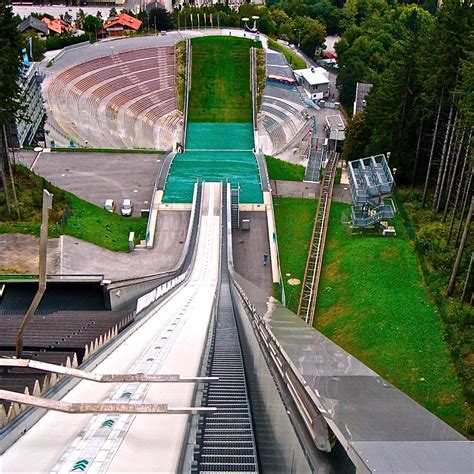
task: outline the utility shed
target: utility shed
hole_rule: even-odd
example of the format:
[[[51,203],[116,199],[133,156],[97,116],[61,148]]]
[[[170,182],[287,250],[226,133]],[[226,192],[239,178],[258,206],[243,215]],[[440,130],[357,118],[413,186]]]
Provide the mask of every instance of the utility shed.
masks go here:
[[[303,87],[305,91],[312,100],[316,100],[328,97],[330,88],[330,82],[327,71],[323,68],[317,67],[313,67],[305,69],[295,70],[294,73],[298,81]]]

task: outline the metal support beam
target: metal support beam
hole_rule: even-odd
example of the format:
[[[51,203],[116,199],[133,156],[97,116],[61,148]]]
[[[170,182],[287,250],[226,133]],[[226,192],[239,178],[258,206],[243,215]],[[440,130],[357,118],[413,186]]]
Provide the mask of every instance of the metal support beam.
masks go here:
[[[213,382],[218,381],[219,377],[182,377],[178,374],[154,374],[150,375],[146,374],[96,374],[78,369],[27,359],[5,359],[0,359],[0,367],[10,367],[31,368],[47,372],[55,373],[80,379],[102,383],[190,383]]]
[[[53,194],[44,189],[43,192],[42,220],[40,232],[39,265],[39,286],[34,298],[23,319],[18,330],[16,340],[16,357],[21,360],[23,348],[23,334],[30,320],[40,303],[43,295],[46,289],[47,254],[48,229],[49,211],[52,207]]]
[[[0,389],[0,398],[15,403],[71,414],[103,413],[112,414],[194,414],[207,413],[216,411],[216,407],[176,407],[170,408],[167,403],[157,404],[125,403],[76,403],[57,401]]]

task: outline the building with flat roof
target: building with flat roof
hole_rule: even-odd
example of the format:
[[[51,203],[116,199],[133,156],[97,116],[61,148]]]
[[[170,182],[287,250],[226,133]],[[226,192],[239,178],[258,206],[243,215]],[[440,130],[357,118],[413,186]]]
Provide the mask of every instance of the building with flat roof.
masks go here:
[[[339,142],[345,140],[345,125],[341,115],[337,114],[338,115],[331,115],[326,117],[326,124],[325,128],[328,134],[329,140],[336,140]]]
[[[323,68],[317,67],[311,67],[311,68],[296,70],[294,71],[295,75],[299,82],[303,87],[305,91],[312,100],[322,99],[328,97],[330,89],[330,82],[327,71]]]
[[[360,112],[364,111],[366,104],[366,98],[368,94],[371,90],[374,84],[357,82],[355,98],[353,108],[353,116]]]

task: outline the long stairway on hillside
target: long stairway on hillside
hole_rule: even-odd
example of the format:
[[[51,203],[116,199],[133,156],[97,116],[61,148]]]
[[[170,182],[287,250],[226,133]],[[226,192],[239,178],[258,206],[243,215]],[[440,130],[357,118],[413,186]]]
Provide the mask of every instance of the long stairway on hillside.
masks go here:
[[[303,319],[312,326],[315,312],[317,295],[322,264],[325,241],[329,217],[335,175],[338,158],[338,153],[332,152],[326,165],[324,178],[321,187],[319,199],[308,256],[303,284],[298,309],[298,316]]]

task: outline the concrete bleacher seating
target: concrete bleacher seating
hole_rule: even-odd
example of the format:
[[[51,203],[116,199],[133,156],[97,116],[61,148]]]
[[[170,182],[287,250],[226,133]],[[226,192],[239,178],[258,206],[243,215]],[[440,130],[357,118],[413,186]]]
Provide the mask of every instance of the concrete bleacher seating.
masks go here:
[[[293,139],[304,126],[307,120],[306,105],[303,101],[297,86],[282,83],[271,80],[267,80],[262,103],[262,111],[264,115],[264,119],[262,123],[263,129],[268,135],[271,141],[272,149],[267,151],[273,153],[278,153],[288,143]],[[293,71],[287,62],[283,54],[269,50],[266,54],[266,67],[267,77],[271,74],[294,79]]]
[[[263,123],[265,129],[270,137],[275,149],[279,149],[283,147],[287,141],[287,138],[284,130],[278,121],[269,116],[265,116]]]
[[[267,81],[265,89],[265,96],[274,97],[278,98],[285,101],[299,105],[305,105],[302,101],[301,96],[296,86],[294,86]]]
[[[94,59],[68,68],[49,80],[45,88],[52,124],[51,131],[62,129],[57,138],[58,143],[67,142],[67,136],[80,144],[88,143],[90,146],[120,148],[125,146],[130,147],[169,149],[173,144],[173,139],[178,127],[171,135],[169,128],[160,133],[161,119],[168,114],[178,115],[175,88],[175,56],[174,45],[133,50]],[[145,121],[139,127],[134,121]],[[141,134],[146,124],[147,135]]]

